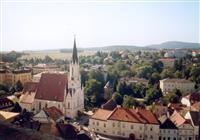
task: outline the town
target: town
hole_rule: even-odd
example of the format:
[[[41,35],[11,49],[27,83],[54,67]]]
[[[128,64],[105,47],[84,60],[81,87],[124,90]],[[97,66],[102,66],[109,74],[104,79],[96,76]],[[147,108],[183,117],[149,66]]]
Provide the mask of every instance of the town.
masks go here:
[[[200,112],[200,49],[151,49],[135,51],[126,50],[118,51],[97,51],[88,55],[79,55],[79,49],[74,37],[73,49],[69,52],[71,56],[70,60],[54,59],[47,55],[43,58],[23,58],[23,53],[12,51],[2,55],[0,74],[0,139],[25,139],[36,140],[40,139],[91,140],[105,140],[114,139],[119,140],[123,139],[136,140],[199,140]]]

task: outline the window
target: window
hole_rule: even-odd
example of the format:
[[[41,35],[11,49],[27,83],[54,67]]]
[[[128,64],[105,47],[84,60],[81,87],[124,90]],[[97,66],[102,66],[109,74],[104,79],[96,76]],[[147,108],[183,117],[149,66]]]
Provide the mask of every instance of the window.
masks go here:
[[[153,136],[151,134],[150,138],[153,139]]]
[[[189,136],[189,140],[192,140],[191,136],[190,138]]]
[[[176,140],[176,137],[174,137],[173,140]]]
[[[154,129],[151,127],[150,130],[151,131]]]
[[[45,108],[49,107],[48,106],[46,102],[45,104]]]
[[[165,136],[164,138],[163,136],[163,140],[166,140]]]
[[[41,110],[41,102],[39,102],[39,110]]]
[[[113,121],[112,126],[115,127],[115,123]]]
[[[106,127],[106,124],[104,122],[104,127]]]
[[[122,127],[125,128],[125,124],[123,124]]]
[[[99,126],[99,122],[97,122],[97,126]]]
[[[58,108],[60,109],[60,104],[58,104]]]
[[[170,137],[168,137],[168,140],[170,140]]]
[[[135,126],[131,125],[131,129],[135,128],[133,127]]]
[[[70,103],[68,101],[68,108],[70,108]]]

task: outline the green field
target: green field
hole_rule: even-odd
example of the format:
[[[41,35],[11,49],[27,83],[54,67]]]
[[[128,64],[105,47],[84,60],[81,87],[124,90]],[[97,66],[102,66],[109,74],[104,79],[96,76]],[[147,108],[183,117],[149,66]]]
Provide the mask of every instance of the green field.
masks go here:
[[[58,51],[54,51],[44,52],[40,51],[42,52],[36,51],[38,52],[27,52],[26,51],[27,55],[23,55],[20,59],[27,59],[36,58],[40,58],[42,59],[47,55],[53,59],[63,59],[63,60],[65,59],[70,60],[72,56],[72,53],[62,53]],[[92,55],[95,53],[93,52],[79,52],[78,55],[81,56],[85,56]]]

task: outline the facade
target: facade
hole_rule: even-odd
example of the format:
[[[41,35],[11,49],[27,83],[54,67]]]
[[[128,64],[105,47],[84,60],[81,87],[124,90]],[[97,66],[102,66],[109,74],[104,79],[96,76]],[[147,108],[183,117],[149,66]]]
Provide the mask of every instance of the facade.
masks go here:
[[[162,62],[164,67],[167,67],[172,68],[174,66],[175,60],[176,59],[170,58],[163,58],[165,59],[160,59],[158,60]]]
[[[178,130],[175,124],[167,117],[165,118],[164,119],[159,122],[161,122],[160,127],[160,140],[178,140]]]
[[[160,80],[160,88],[163,94],[165,94],[169,92],[175,90],[173,89],[178,89],[183,93],[189,92],[193,92],[195,89],[194,90],[195,83],[185,79],[173,79],[165,78],[167,79]]]
[[[22,69],[17,69],[13,70],[1,69],[0,72],[0,84],[14,85],[18,82],[16,81],[20,81],[23,85],[27,82],[31,81],[32,77],[32,73],[31,69],[28,69],[24,68]]]
[[[77,54],[76,43],[74,39],[74,44],[72,57],[72,61],[70,65],[70,69],[69,76],[65,74],[57,73],[42,73],[39,81],[37,85],[34,89],[35,90],[31,90],[31,85],[29,88],[28,92],[25,91],[21,98],[22,98],[21,102],[19,103],[25,108],[29,110],[33,110],[37,113],[38,112],[44,108],[55,107],[59,109],[64,115],[68,117],[73,118],[77,116],[78,111],[83,111],[84,107],[84,97],[83,88],[81,84],[81,80],[79,70],[78,56]],[[32,96],[28,99],[23,99],[26,95],[27,97]],[[29,103],[30,107],[26,104],[24,104],[24,100],[25,100],[25,103]],[[34,92],[29,92],[29,91],[33,91]]]
[[[157,120],[153,114],[149,111],[145,110],[130,109],[120,108],[122,107],[117,107],[113,110],[98,109],[90,119],[89,121],[89,125],[90,129],[99,134],[114,138],[127,138],[131,137],[135,139],[156,140],[160,139],[159,138],[159,124]]]
[[[200,117],[200,113],[195,111],[189,111],[185,114],[184,118],[185,116],[185,119],[187,119],[191,121],[192,125],[194,128],[194,139],[197,140],[198,140],[199,136],[198,138],[199,134],[199,125]]]
[[[170,116],[170,120],[175,124],[178,129],[178,140],[195,140],[194,131],[194,127],[193,127],[191,122],[190,119],[186,119],[182,116],[176,111],[174,111],[174,113]]]

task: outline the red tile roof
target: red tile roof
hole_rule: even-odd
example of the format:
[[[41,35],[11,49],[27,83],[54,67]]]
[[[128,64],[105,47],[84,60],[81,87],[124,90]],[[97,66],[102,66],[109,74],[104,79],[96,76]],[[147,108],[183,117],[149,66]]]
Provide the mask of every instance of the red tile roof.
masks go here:
[[[46,100],[55,101],[63,102],[64,101],[64,97],[65,91],[67,88],[67,76],[65,74],[49,73],[43,73],[40,80],[38,87],[38,89],[36,93],[36,99]]]
[[[30,92],[36,92],[38,85],[38,83],[34,82],[28,82],[26,83],[25,84],[23,89],[23,93]]]
[[[53,106],[52,107],[46,108],[44,108],[45,113],[51,118],[55,121],[59,119],[64,116],[62,112],[57,108]]]
[[[156,118],[153,114],[153,113],[147,110],[137,109],[128,109],[120,107],[116,107],[113,111],[110,111],[102,109],[98,109],[98,110],[92,117],[93,119],[106,120],[111,120],[122,121],[136,123],[144,123],[155,124],[159,124],[158,120]]]

